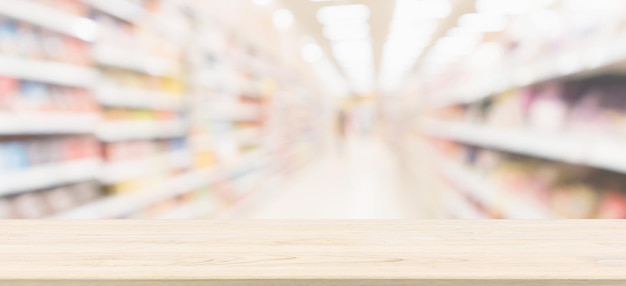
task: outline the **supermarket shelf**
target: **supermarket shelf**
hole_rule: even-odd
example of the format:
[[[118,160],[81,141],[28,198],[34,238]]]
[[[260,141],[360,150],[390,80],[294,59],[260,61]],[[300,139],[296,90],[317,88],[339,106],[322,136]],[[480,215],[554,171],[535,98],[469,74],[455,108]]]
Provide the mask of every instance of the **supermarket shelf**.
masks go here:
[[[172,211],[162,215],[157,218],[159,219],[174,219],[178,220],[183,219],[192,219],[205,218],[209,216],[217,210],[217,206],[212,202],[207,201],[206,204],[202,204],[199,202],[190,202],[178,207]]]
[[[247,144],[256,143],[260,141],[262,137],[262,134],[259,128],[250,127],[248,128],[243,128],[235,130],[233,136],[236,140],[242,144]]]
[[[16,194],[59,185],[73,183],[95,179],[100,171],[100,159],[87,159],[85,160],[52,164],[34,167],[24,170],[2,173],[0,173],[0,196]]]
[[[259,120],[261,116],[260,110],[257,106],[250,104],[231,103],[221,104],[218,103],[209,110],[198,119],[203,120],[221,120],[244,121],[252,121]]]
[[[87,219],[108,218],[120,216],[134,212],[158,202],[166,200],[201,188],[224,179],[228,178],[244,169],[249,168],[253,165],[257,167],[261,166],[253,164],[255,161],[262,165],[262,158],[257,155],[249,155],[239,168],[226,168],[226,171],[210,168],[191,172],[166,181],[165,183],[156,187],[148,188],[144,191],[140,191],[112,197],[94,203],[55,217],[56,218],[69,219],[76,218]],[[171,216],[178,215],[183,215],[184,209],[180,209],[178,214],[170,214]]]
[[[0,75],[13,78],[29,80],[68,86],[88,88],[92,87],[95,81],[97,73],[94,69],[86,67],[58,62],[30,59],[14,56],[0,54]],[[0,1],[0,11],[2,10],[2,6],[11,1]],[[27,3],[27,1],[18,1],[21,3]]]
[[[95,23],[89,19],[76,16],[64,12],[59,9],[45,6],[34,1],[14,0],[2,0],[0,3],[0,14],[9,17],[70,36],[78,38],[85,41],[91,41],[95,40],[97,32],[97,27]]]
[[[55,219],[99,219],[120,217],[150,206],[156,203],[170,199],[209,185],[216,180],[216,172],[212,169],[205,169],[184,174],[165,181],[156,186],[152,186],[140,191],[117,195],[101,200],[53,217]]]
[[[107,88],[101,88],[96,93],[98,100],[102,105],[110,107],[143,109],[158,110],[180,110],[183,106],[180,95],[172,95],[167,93],[125,89]]]
[[[473,124],[461,123],[429,122],[423,125],[427,135],[449,139],[469,144],[537,157],[570,163],[580,164],[603,169],[611,170],[617,172],[626,173],[626,148],[621,140],[609,138],[605,136],[591,136],[587,134],[569,134],[545,133],[522,130],[513,130],[492,128]]]
[[[157,121],[125,121],[103,122],[98,129],[97,134],[101,140],[109,142],[130,140],[139,139],[168,138],[183,136],[186,134],[186,127],[184,122],[176,120],[176,121],[163,122]]]
[[[96,45],[93,52],[93,57],[96,63],[103,65],[124,69],[156,76],[171,76],[176,74],[179,70],[179,68],[176,64],[168,62],[167,60],[147,55],[144,53],[129,51],[108,45]]]
[[[28,115],[5,113],[0,113],[0,135],[46,134],[71,134],[92,133],[96,127],[99,120],[99,116],[92,114],[52,114],[36,115],[34,114]]]
[[[451,211],[456,219],[487,219],[488,217],[480,211],[473,206],[471,206],[467,200],[458,194],[454,192],[450,191],[445,193],[444,198],[444,204],[446,209]]]
[[[482,203],[489,208],[494,210],[498,210],[508,219],[542,219],[555,218],[558,217],[545,208],[537,204],[526,199],[518,198],[508,195],[504,191],[498,189],[485,179],[478,176],[473,172],[457,163],[450,161],[444,161],[440,166],[442,174],[457,187],[466,192],[471,196]]]
[[[105,184],[113,184],[124,181],[149,176],[170,170],[180,168],[184,168],[189,166],[191,162],[191,153],[187,150],[182,150],[180,151],[175,151],[170,153],[132,161],[110,164],[105,164],[100,177],[100,181]]]
[[[142,8],[139,6],[128,0],[108,0],[104,1],[100,0],[83,0],[83,2],[96,9],[126,21],[132,23],[136,22],[142,13]]]
[[[499,78],[489,77],[488,86],[474,88],[470,90],[452,90],[445,96],[441,96],[441,101],[433,105],[433,109],[450,105],[466,103],[482,99],[498,93],[518,87],[528,86],[551,80],[569,78],[586,77],[626,68],[626,39],[620,38],[611,43],[598,44],[575,51],[563,53],[559,56],[544,59],[535,63],[528,63],[505,73],[501,73]]]

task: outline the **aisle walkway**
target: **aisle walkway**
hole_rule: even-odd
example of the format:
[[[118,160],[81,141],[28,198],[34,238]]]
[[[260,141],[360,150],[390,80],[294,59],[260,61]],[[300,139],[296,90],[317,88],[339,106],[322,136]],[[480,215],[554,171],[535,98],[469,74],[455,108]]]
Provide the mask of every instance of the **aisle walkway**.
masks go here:
[[[256,219],[401,219],[422,218],[416,197],[415,190],[412,186],[406,171],[401,168],[398,161],[388,147],[375,139],[363,138],[354,138],[346,147],[344,153],[337,156],[330,154],[315,161],[293,177],[283,190],[272,194],[273,199],[269,200],[261,207],[239,218]]]

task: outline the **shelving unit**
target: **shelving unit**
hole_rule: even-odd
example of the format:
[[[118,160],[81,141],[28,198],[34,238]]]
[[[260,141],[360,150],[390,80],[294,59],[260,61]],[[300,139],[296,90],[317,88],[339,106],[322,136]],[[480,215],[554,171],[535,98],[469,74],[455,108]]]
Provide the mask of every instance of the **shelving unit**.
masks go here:
[[[0,135],[17,135],[40,134],[91,134],[98,124],[99,120],[98,116],[94,114],[30,114],[0,113]]]
[[[527,199],[519,198],[511,195],[507,195],[507,190],[501,190],[486,180],[478,176],[468,169],[453,162],[446,162],[441,165],[441,171],[445,178],[458,188],[491,210],[503,214],[504,218],[509,219],[545,219],[556,218],[558,217],[540,205],[532,202]],[[467,211],[465,206],[462,210]]]
[[[126,162],[110,163],[103,167],[102,174],[100,177],[101,182],[108,184],[113,184],[123,182],[128,180],[160,174],[173,169],[183,169],[189,167],[191,164],[191,159],[189,151],[185,150],[180,151],[174,151],[167,154],[153,156],[146,158]]]
[[[2,34],[3,46],[0,50],[0,80],[3,86],[0,110],[0,199],[5,206],[15,205],[13,210],[2,209],[2,214],[13,213],[13,218],[40,218],[52,211],[59,211],[74,205],[97,199],[97,185],[92,184],[100,175],[102,163],[96,141],[92,139],[94,132],[100,121],[100,115],[90,90],[97,82],[97,73],[86,57],[98,31],[95,23],[79,12],[77,5],[72,6],[54,7],[39,1],[21,1],[9,0],[0,2],[0,23],[4,28],[21,27],[13,33]],[[44,48],[43,36],[46,40]]]
[[[55,8],[46,6],[33,1],[19,1],[11,0],[0,2],[0,15],[6,16],[50,30],[57,32],[86,41],[94,41],[97,31],[95,24],[89,19],[72,15]]]
[[[621,140],[604,136],[595,136],[591,134],[559,134],[521,130],[505,130],[464,123],[429,122],[424,125],[424,131],[432,136],[453,140],[472,145],[503,150],[505,151],[553,160],[590,166],[619,172],[626,173],[626,151]]]
[[[91,7],[103,12],[107,13],[116,17],[132,23],[138,21],[142,15],[142,8],[137,5],[131,1],[127,0],[112,0],[108,1],[88,0],[83,0],[83,2],[87,4]]]
[[[13,195],[26,192],[37,189],[42,189],[55,186],[80,182],[95,179],[99,176],[101,162],[97,159],[86,159],[88,160],[73,161],[56,164],[52,164],[33,167],[23,170],[4,173],[0,174],[0,196]]]
[[[445,96],[441,96],[441,101],[433,104],[431,108],[440,108],[456,104],[461,104],[475,101],[516,88],[534,85],[553,80],[562,80],[585,77],[589,77],[625,68],[626,64],[626,39],[616,38],[611,41],[600,45],[592,45],[563,53],[561,56],[544,58],[533,63],[529,63],[501,74],[488,83],[470,90],[458,90],[442,91]]]
[[[167,93],[117,88],[103,88],[103,89],[96,91],[96,96],[101,105],[108,107],[137,109],[162,110],[181,111],[184,107],[184,103],[181,99],[173,97]]]
[[[152,204],[194,191],[200,188],[208,186],[216,180],[217,176],[215,170],[211,169],[206,169],[180,175],[155,185],[151,185],[142,190],[135,191],[123,194],[114,195],[104,199],[52,217],[55,219],[95,219],[118,218],[140,211]]]
[[[444,194],[443,202],[444,200],[444,207],[452,212],[453,218],[458,219],[487,219],[487,216],[479,210],[477,210],[475,206],[470,205],[466,198],[459,194],[455,192],[448,192]]]
[[[71,38],[76,49],[80,48],[80,59],[60,57],[76,54],[75,50],[47,55],[0,50],[0,84],[14,88],[18,98],[26,91],[35,93],[31,102],[15,107],[0,100],[0,142],[7,152],[23,154],[26,158],[3,157],[0,151],[0,206],[28,206],[48,204],[51,196],[67,202],[50,212],[31,213],[29,218],[188,218],[205,217],[216,210],[231,206],[253,191],[266,174],[262,169],[277,170],[290,163],[289,148],[278,150],[266,142],[274,136],[266,131],[267,107],[278,93],[288,96],[287,85],[294,77],[284,78],[293,67],[261,50],[249,36],[218,22],[212,22],[214,11],[190,1],[85,0],[54,6],[45,1],[9,0],[0,2],[0,24],[14,22],[32,29],[32,36],[64,42]],[[237,39],[233,46],[225,45],[220,49],[198,43],[209,39],[226,42]],[[55,96],[60,90],[84,101],[79,104]],[[52,147],[63,158],[38,156]],[[220,60],[219,67],[205,60],[208,55]],[[270,14],[258,14],[262,22],[272,18]],[[32,166],[23,166],[26,160],[32,160]],[[266,157],[279,152],[286,156]],[[34,99],[52,101],[45,105]],[[81,158],[66,161],[63,156]],[[89,146],[82,146],[82,141],[89,141]],[[202,32],[208,37],[196,37]]]
[[[414,119],[406,134],[424,139],[440,154],[438,167],[444,181],[462,195],[449,197],[443,202],[460,209],[457,217],[472,217],[470,209],[463,206],[480,204],[489,217],[519,218],[626,218],[626,190],[622,187],[626,170],[626,151],[623,147],[622,117],[625,111],[620,99],[626,66],[626,31],[623,24],[622,3],[618,1],[598,5],[585,2],[556,1],[528,6],[528,11],[517,13],[492,13],[503,20],[503,25],[494,31],[481,30],[465,20],[490,14],[480,9],[506,9],[492,4],[482,7],[477,3],[473,10],[462,16],[424,56],[424,62],[410,87],[406,87],[407,99],[405,103]],[[462,55],[449,56],[448,61],[441,61],[445,56],[443,41],[471,40]],[[536,16],[541,14],[551,21],[538,24]]]
[[[106,122],[101,124],[98,129],[97,134],[100,139],[105,142],[125,141],[130,140],[167,138],[182,137],[186,135],[186,125],[183,121],[160,122],[140,121],[135,121]]]
[[[34,59],[30,59],[17,56],[5,55],[0,55],[0,75],[21,79],[37,81],[68,86],[88,88],[92,87],[96,79],[96,71],[90,67],[86,67],[69,64],[50,61]]]

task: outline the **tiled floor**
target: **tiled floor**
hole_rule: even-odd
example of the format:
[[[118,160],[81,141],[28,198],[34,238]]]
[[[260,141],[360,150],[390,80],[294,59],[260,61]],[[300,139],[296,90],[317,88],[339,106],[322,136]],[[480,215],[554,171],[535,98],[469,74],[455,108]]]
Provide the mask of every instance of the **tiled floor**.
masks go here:
[[[354,138],[346,145],[342,154],[332,153],[317,159],[298,173],[279,191],[275,192],[264,202],[260,202],[258,207],[239,218],[254,219],[406,219],[423,218],[427,216],[421,207],[419,197],[410,173],[402,167],[393,150],[379,141],[369,138]]]

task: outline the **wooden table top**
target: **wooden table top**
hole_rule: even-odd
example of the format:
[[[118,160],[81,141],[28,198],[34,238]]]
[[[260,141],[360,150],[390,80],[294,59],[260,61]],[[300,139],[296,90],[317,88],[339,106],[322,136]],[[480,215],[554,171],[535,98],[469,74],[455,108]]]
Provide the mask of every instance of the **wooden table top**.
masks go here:
[[[286,221],[0,221],[0,285],[286,285],[614,285],[626,285],[626,221],[581,220],[526,221]]]

